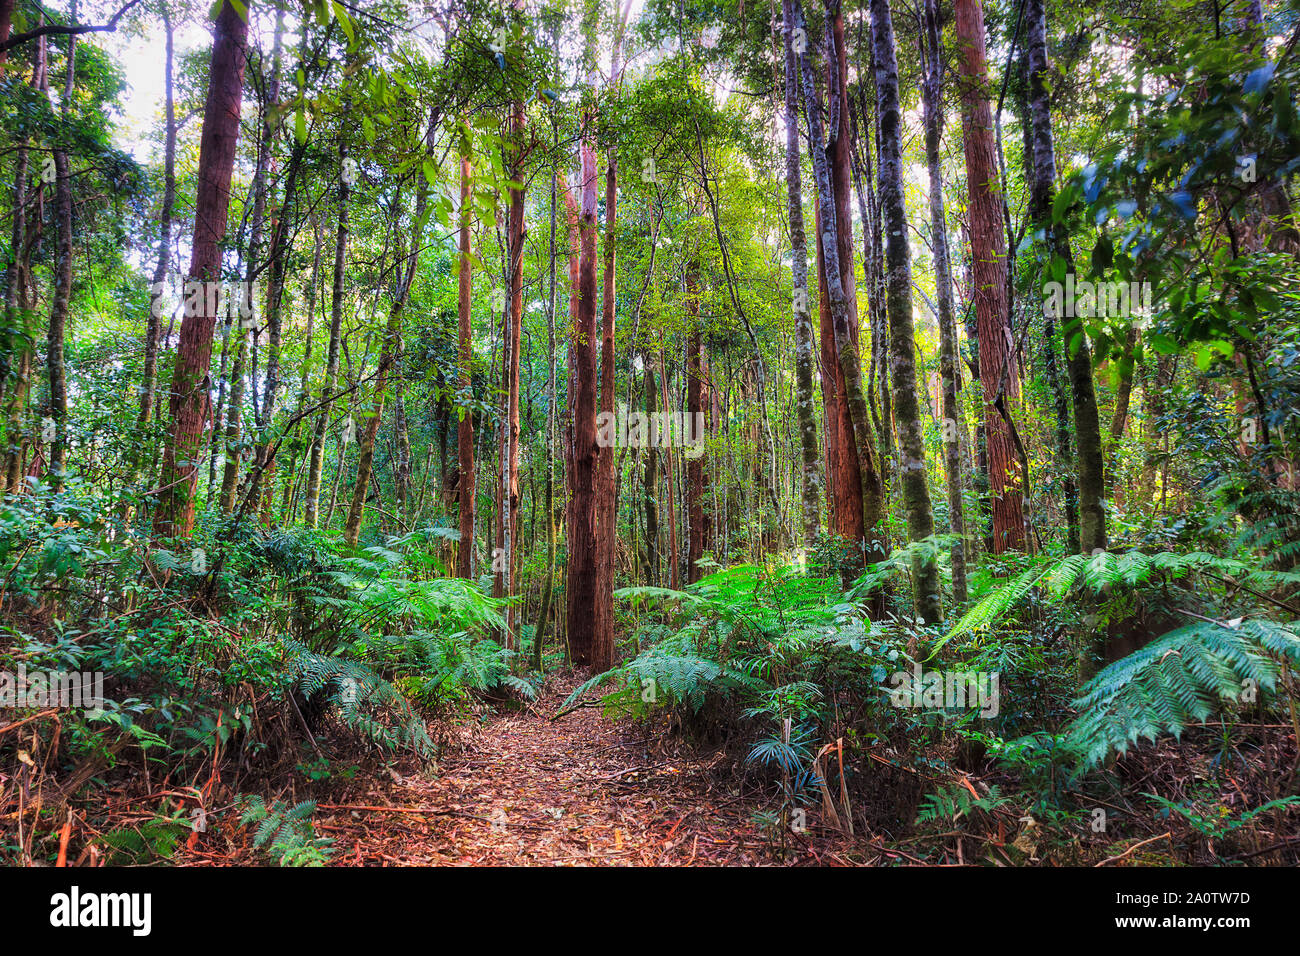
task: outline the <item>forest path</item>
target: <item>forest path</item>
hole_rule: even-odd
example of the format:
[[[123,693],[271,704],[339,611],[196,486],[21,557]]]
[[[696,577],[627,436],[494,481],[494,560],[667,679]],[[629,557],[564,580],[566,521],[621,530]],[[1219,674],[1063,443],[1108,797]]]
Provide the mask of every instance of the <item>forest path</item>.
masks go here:
[[[634,726],[604,717],[599,707],[582,707],[554,721],[550,719],[580,680],[566,675],[552,675],[539,698],[522,710],[494,715],[464,748],[447,755],[435,770],[395,780],[371,805],[321,805],[316,816],[325,835],[337,837],[335,861],[347,865],[752,865],[771,861],[763,837],[749,818],[759,796],[738,791],[738,783],[711,776],[709,764],[682,754],[655,753]]]

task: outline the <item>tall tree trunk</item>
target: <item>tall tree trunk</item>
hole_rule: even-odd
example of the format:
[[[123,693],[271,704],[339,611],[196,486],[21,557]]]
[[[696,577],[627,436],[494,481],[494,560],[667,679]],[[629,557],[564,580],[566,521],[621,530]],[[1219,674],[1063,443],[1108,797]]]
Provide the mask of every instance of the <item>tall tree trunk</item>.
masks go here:
[[[1054,435],[1057,466],[1063,475],[1061,480],[1067,551],[1072,554],[1080,551],[1077,468],[1070,425],[1071,421],[1070,400],[1067,387],[1060,370],[1060,349],[1057,322],[1051,310],[1044,308],[1041,354],[1054,417]],[[1032,180],[1034,140],[1029,95],[1030,82],[1028,53],[1024,50],[1020,59],[1021,77],[1018,94],[1023,135],[1023,166]]]
[[[299,166],[305,149],[305,141],[296,144],[286,172],[284,193],[281,201],[271,214],[271,239],[267,263],[269,272],[266,297],[265,322],[268,337],[263,399],[259,424],[262,442],[258,449],[250,494],[256,501],[260,490],[262,524],[270,526],[276,467],[274,452],[276,444],[273,434],[281,383],[282,312],[286,263],[291,241],[290,218],[293,214]],[[279,106],[282,38],[284,27],[284,11],[277,11],[273,45],[271,73],[268,84],[266,129],[263,137],[273,155],[276,137],[269,121],[270,112]]]
[[[195,224],[189,278],[199,283],[221,281],[221,246],[226,234],[231,183],[239,126],[248,24],[230,0],[223,0],[216,22],[199,158]],[[171,426],[164,452],[159,501],[154,520],[154,533],[163,536],[189,536],[194,523],[199,460],[203,433],[211,418],[208,379],[214,330],[217,318],[204,295],[204,307],[183,318],[169,404]]]
[[[840,368],[852,429],[852,447],[856,455],[860,482],[857,492],[864,521],[862,545],[867,563],[876,563],[888,556],[889,542],[883,525],[884,507],[881,483],[874,459],[874,440],[863,386],[859,352],[851,331],[852,312],[841,270],[837,201],[826,146],[823,140],[821,115],[810,58],[807,54],[796,51],[801,74],[814,176],[817,187],[823,270],[838,361],[832,368]],[[840,131],[843,102],[841,85],[837,82],[829,92],[831,128]],[[792,0],[792,23],[795,30],[806,30],[801,0]],[[833,30],[827,30],[832,63],[837,62]]]
[[[927,480],[923,428],[917,394],[910,249],[908,242],[902,170],[902,129],[893,23],[888,0],[870,0],[880,138],[878,170],[882,222],[886,238],[887,317],[889,325],[891,386],[900,464],[900,483],[910,540],[915,543],[933,535],[933,515]],[[916,612],[926,623],[937,623],[942,616],[937,560],[932,550],[916,549],[911,558],[913,595]]]
[[[48,467],[53,490],[57,493],[63,488],[67,459],[67,427],[68,405],[66,369],[64,359],[64,342],[71,299],[73,272],[73,215],[71,167],[67,150],[59,146],[53,152],[55,175],[55,215],[58,225],[58,258],[47,339],[46,366],[49,388],[49,412],[54,426],[49,452]],[[68,130],[75,79],[76,37],[68,36],[66,70],[60,114],[63,125],[60,136],[65,136]],[[70,21],[76,22],[77,2],[73,0],[69,14]]]
[[[255,320],[254,276],[260,272],[263,264],[262,239],[266,223],[268,178],[272,161],[274,129],[269,119],[272,103],[269,99],[262,109],[259,127],[258,148],[252,188],[253,196],[249,244],[245,258],[243,294],[247,296],[248,315],[228,315],[226,349],[231,348],[230,333],[235,334],[234,355],[230,370],[229,400],[226,406],[224,431],[218,418],[214,423],[214,430],[225,433],[214,436],[219,440],[224,437],[225,457],[219,503],[222,513],[228,515],[233,511],[238,490],[240,464],[251,456],[244,454],[240,445],[243,429],[246,366],[249,356],[249,334]],[[252,378],[256,403],[256,369],[254,365]],[[223,354],[222,371],[224,376],[226,359]],[[221,410],[219,392],[218,417]],[[269,312],[270,299],[268,295],[267,308]]]
[[[703,349],[699,313],[698,265],[693,262],[686,267],[686,406],[685,429],[692,434],[698,415],[703,417],[704,395]],[[686,578],[688,584],[698,581],[704,574],[697,562],[702,558],[705,547],[704,487],[705,483],[703,455],[687,454],[686,459],[686,504],[688,539]],[[701,428],[700,441],[705,437]]]
[[[984,418],[993,519],[993,551],[1023,550],[1025,543],[1022,476],[1007,420],[1001,415],[1019,395],[1019,374],[1007,324],[1007,262],[992,118],[989,106],[984,21],[981,0],[954,0],[958,42],[962,52],[960,68],[963,134],[967,171],[973,271],[973,294],[978,332],[980,369],[984,398]]]
[[[670,452],[665,455],[667,488],[668,492],[669,538],[670,560],[670,587],[675,589],[681,587],[681,580],[679,566],[679,549],[677,529],[677,515],[674,470],[674,457]],[[669,414],[673,410],[668,397],[668,378],[665,358],[661,355],[660,384],[664,413]]]
[[[164,189],[159,218],[158,258],[153,275],[149,315],[147,321],[142,384],[137,422],[142,438],[145,429],[153,419],[157,392],[157,364],[160,341],[162,304],[165,300],[165,282],[171,263],[171,236],[176,187],[175,166],[177,141],[173,77],[174,37],[171,20],[165,8],[161,12],[165,33],[165,65],[164,69],[165,103]],[[135,452],[132,465],[132,480],[137,480],[147,455],[143,441]]]
[[[15,379],[5,393],[5,431],[4,470],[0,477],[0,494],[19,491],[24,440],[22,434],[25,391],[24,377],[30,365],[29,332],[31,323],[26,313],[25,302],[20,302],[19,292],[25,267],[21,259],[27,228],[26,218],[28,163],[28,147],[25,136],[20,142],[16,152],[12,210],[12,223],[9,260],[6,266],[3,323],[7,334],[14,336],[15,347],[12,353],[4,357],[6,382],[11,374]]]
[[[506,403],[504,419],[506,425],[500,495],[501,509],[498,541],[502,550],[503,568],[494,585],[498,596],[512,595],[516,589],[515,573],[520,499],[518,460],[520,424],[520,356],[523,302],[522,287],[525,198],[524,188],[510,188],[509,193],[507,244],[507,277],[509,286],[503,344],[503,393]],[[524,177],[521,160],[524,149],[524,112],[522,100],[515,100],[511,112],[511,138],[517,151],[510,177],[519,183]],[[505,647],[514,647],[514,607],[508,606],[505,613],[506,626]]]
[[[617,544],[616,530],[617,510],[616,449],[612,443],[598,448],[597,480],[596,485],[598,576],[593,628],[594,632],[591,665],[597,671],[608,670],[613,664],[614,645],[612,596]],[[608,153],[606,173],[604,265],[602,296],[601,383],[600,410],[612,418],[617,398],[615,384],[617,168],[615,150],[611,147]],[[613,74],[616,79],[619,71],[619,44],[616,43]]]
[[[929,206],[940,341],[940,371],[942,383],[942,439],[944,446],[947,493],[951,531],[962,540],[965,534],[960,438],[962,432],[958,402],[958,369],[957,338],[940,153],[943,128],[942,87],[943,62],[939,24],[938,0],[925,0],[924,31],[926,57],[923,91],[927,162],[929,178]],[[959,540],[951,552],[954,604],[964,605],[968,599],[964,542]]]
[[[596,603],[601,599],[599,587],[599,564],[602,558],[596,498],[599,451],[596,438],[597,385],[597,339],[596,306],[597,302],[596,249],[597,180],[596,159],[586,124],[591,120],[587,116],[581,141],[581,203],[579,225],[580,256],[578,266],[577,298],[573,332],[570,407],[573,418],[573,444],[570,463],[571,493],[568,521],[567,630],[573,663],[580,666],[595,666],[600,639],[595,629]]]
[[[793,309],[795,326],[795,401],[801,453],[803,541],[805,550],[812,551],[820,528],[820,498],[822,494],[814,403],[814,332],[811,318],[807,274],[807,248],[803,214],[802,180],[799,141],[798,89],[794,51],[792,46],[790,0],[783,0],[784,94],[786,142],[785,169],[792,252]]]
[[[841,355],[841,338],[847,336],[857,357],[858,323],[853,262],[853,242],[850,207],[851,147],[846,88],[847,72],[842,14],[837,6],[827,12],[827,85],[831,119],[825,146],[820,138],[812,147],[814,158],[819,150],[826,160],[826,182],[815,172],[818,200],[816,217],[823,402],[826,433],[830,531],[847,541],[853,550],[848,570],[879,560],[889,551],[882,529],[876,529],[867,512],[883,513],[883,487],[875,468],[873,448],[864,450],[856,446],[862,436],[855,423],[849,392],[862,389],[860,372],[856,383],[846,382],[845,359]],[[821,127],[821,105],[814,89],[804,108],[811,128],[815,106],[817,127]],[[806,36],[802,5],[791,8]],[[832,290],[830,259],[835,258],[838,289]],[[834,237],[836,248],[834,258],[826,248],[827,237]],[[808,52],[795,50],[802,62],[808,62]],[[863,473],[870,461],[872,474]]]
[[[542,667],[542,651],[552,611],[556,554],[556,529],[554,495],[555,452],[556,448],[555,433],[557,413],[556,310],[556,256],[557,180],[556,168],[552,165],[550,178],[549,261],[549,277],[547,309],[548,355],[548,382],[546,439],[545,516],[547,539],[547,554],[546,573],[536,625],[533,652],[533,669],[540,672]],[[557,144],[558,132],[553,121],[553,149]]]
[[[657,443],[650,442],[645,451],[645,467],[643,487],[643,504],[645,525],[643,569],[646,583],[655,587],[660,583],[659,521],[658,492],[660,480],[659,458]],[[658,385],[655,378],[652,354],[647,350],[644,357],[643,384],[646,420],[651,422],[656,412]]]
[[[6,444],[1,491],[17,494],[23,490],[23,476],[28,435],[24,432],[34,355],[34,330],[29,299],[31,238],[40,228],[40,189],[29,190],[28,178],[29,156],[28,138],[25,130],[16,149],[10,258],[6,268],[4,327],[16,333],[17,345],[14,354],[3,356],[13,377],[12,385],[5,394],[5,428]],[[38,39],[29,85],[34,91],[47,89],[47,41],[43,36]],[[28,218],[28,202],[36,202],[35,216]],[[42,11],[38,16],[38,25],[45,23]]]
[[[1075,424],[1080,520],[1080,548],[1087,555],[1108,545],[1103,502],[1105,495],[1101,433],[1093,380],[1090,349],[1081,321],[1077,321],[1077,327],[1064,327],[1068,374]],[[1051,221],[1051,208],[1054,200],[1056,171],[1047,80],[1046,18],[1043,0],[1026,0],[1027,52],[1030,86],[1031,133],[1033,144],[1033,160],[1031,199],[1033,220],[1048,232],[1053,255],[1063,261],[1067,273],[1074,271],[1067,233]]]
[[[458,456],[458,523],[460,537],[457,554],[457,577],[468,578],[474,577],[475,527],[475,504],[476,486],[473,417],[470,405],[472,393],[472,335],[471,312],[472,279],[470,158],[466,153],[460,157],[459,255],[457,260],[458,302],[458,384],[461,407],[459,411],[457,438]]]

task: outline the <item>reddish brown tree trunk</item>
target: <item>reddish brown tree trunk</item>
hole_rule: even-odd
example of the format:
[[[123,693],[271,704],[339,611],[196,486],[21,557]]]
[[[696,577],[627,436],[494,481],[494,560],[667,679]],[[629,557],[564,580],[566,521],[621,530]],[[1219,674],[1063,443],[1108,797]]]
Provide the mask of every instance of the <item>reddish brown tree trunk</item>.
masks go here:
[[[193,282],[219,282],[221,277],[221,246],[226,234],[231,182],[238,135],[246,53],[247,23],[229,0],[224,0],[215,22],[214,40],[200,147],[194,233],[189,277]],[[212,298],[204,296],[204,307],[182,320],[169,404],[171,426],[163,457],[161,488],[153,529],[159,536],[188,536],[193,527],[199,462],[203,446],[203,433],[210,421],[209,370],[216,314],[208,305]]]
[[[820,323],[824,408],[827,432],[827,465],[830,531],[854,544],[853,567],[881,558],[880,550],[863,546],[865,536],[862,467],[850,411],[843,363],[839,354],[827,280],[824,244],[827,234],[819,208],[816,217],[818,279],[820,298]],[[837,109],[833,110],[837,123],[826,149],[832,195],[836,213],[835,234],[838,254],[840,285],[847,307],[848,334],[856,345],[859,337],[851,207],[852,169],[852,141],[847,94],[847,63],[844,41],[844,21],[837,7],[830,22],[837,54],[828,66],[828,87],[838,99]]]
[[[573,418],[573,443],[570,466],[572,488],[568,524],[569,560],[567,571],[567,625],[573,664],[593,667],[597,653],[596,610],[599,594],[600,541],[596,503],[596,483],[599,454],[596,431],[597,395],[597,300],[596,249],[597,181],[596,158],[590,139],[585,133],[581,145],[581,204],[579,226],[578,300],[573,325],[573,366],[570,387],[570,405]]]
[[[598,568],[596,602],[593,609],[594,635],[591,665],[597,672],[612,667],[614,649],[612,596],[617,542],[616,533],[617,508],[616,449],[612,444],[600,447],[596,490],[597,498]],[[616,244],[617,168],[614,150],[610,149],[606,174],[606,207],[602,318],[600,411],[610,417],[615,411]],[[616,53],[614,74],[619,70]]]
[[[1025,541],[1022,477],[1009,426],[997,406],[1008,413],[1019,396],[1019,375],[1007,325],[1007,262],[992,118],[989,106],[984,19],[980,0],[955,0],[956,26],[960,56],[962,120],[968,184],[973,272],[973,292],[978,333],[981,380],[985,399],[984,418],[993,519],[993,552],[1024,549]]]

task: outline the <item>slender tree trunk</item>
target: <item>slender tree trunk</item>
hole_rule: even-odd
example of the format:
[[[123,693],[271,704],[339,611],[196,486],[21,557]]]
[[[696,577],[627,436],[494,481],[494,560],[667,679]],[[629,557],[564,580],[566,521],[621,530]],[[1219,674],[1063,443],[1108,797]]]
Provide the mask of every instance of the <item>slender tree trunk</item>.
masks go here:
[[[645,527],[643,564],[645,580],[648,585],[657,586],[660,580],[659,523],[658,489],[660,481],[659,454],[656,442],[649,442],[645,452],[645,468],[643,488],[643,504]],[[643,387],[647,421],[652,421],[657,409],[657,394],[658,386],[655,376],[652,357],[648,349],[644,356]]]
[[[940,341],[940,365],[942,385],[942,438],[944,445],[949,517],[953,533],[961,539],[965,534],[960,438],[962,432],[958,402],[958,370],[957,339],[940,152],[943,125],[942,92],[943,60],[939,25],[938,0],[925,0],[924,19],[924,47],[927,53],[923,91],[927,162],[929,177],[929,206]],[[954,604],[963,606],[968,598],[964,542],[959,540],[951,552]]]
[[[7,491],[18,493],[23,451],[23,402],[26,389],[23,381],[25,372],[30,363],[26,341],[30,323],[22,309],[21,328],[19,294],[24,266],[21,260],[23,244],[27,229],[26,217],[28,161],[28,149],[25,136],[17,148],[15,159],[15,178],[13,192],[10,255],[5,274],[4,328],[21,337],[19,347],[5,358],[5,381],[13,374],[14,380],[5,393],[5,445],[4,470],[0,477],[0,495]]]
[[[867,517],[867,512],[883,513],[883,487],[875,470],[873,450],[856,447],[861,436],[854,421],[849,391],[862,388],[860,371],[857,383],[845,382],[845,360],[840,354],[840,338],[847,336],[856,356],[858,335],[850,199],[852,156],[846,93],[847,65],[843,42],[844,24],[838,5],[827,14],[827,84],[831,118],[825,146],[820,139],[811,148],[824,154],[827,169],[824,184],[820,173],[813,173],[819,196],[816,216],[823,401],[826,435],[830,531],[847,541],[853,550],[847,571],[880,559],[889,549],[878,545],[884,534]],[[834,237],[839,289],[832,290],[826,237]],[[821,128],[821,105],[814,88],[805,105],[805,117],[815,110],[817,127]],[[801,3],[791,10],[806,33]],[[808,63],[808,51],[795,51],[800,60]],[[863,474],[867,462],[871,462],[872,474]],[[828,206],[834,210],[834,216],[827,216]]]
[[[693,262],[687,266],[686,279],[686,431],[692,431],[698,415],[703,416],[704,396],[703,350],[699,314],[698,266]],[[704,527],[705,523],[704,502],[705,471],[703,456],[688,454],[685,465],[686,477],[686,504],[688,539],[686,578],[688,584],[698,581],[704,574],[697,562],[702,558],[705,547]],[[705,439],[702,428],[699,439]]]
[[[792,46],[790,0],[783,0],[783,24],[786,151],[785,168],[792,252],[793,309],[795,326],[795,401],[801,453],[803,541],[805,550],[812,551],[820,528],[820,501],[822,489],[814,403],[814,332],[811,318],[807,274],[807,247],[803,215],[802,179],[799,140],[798,88],[794,51]]]
[[[164,189],[159,218],[158,258],[153,275],[150,308],[146,329],[143,377],[137,421],[141,435],[153,419],[157,387],[157,364],[160,341],[162,304],[164,300],[166,277],[171,265],[171,236],[176,187],[175,167],[177,142],[173,74],[174,40],[172,24],[167,12],[164,8],[161,12],[165,30],[165,66],[164,71],[165,107]],[[145,458],[143,447],[136,451],[133,463],[133,479],[137,479]]]
[[[670,588],[681,588],[681,580],[679,566],[679,549],[677,529],[677,515],[674,470],[674,457],[670,450],[665,454],[666,474],[668,497],[670,567]],[[661,395],[665,415],[673,410],[668,398],[668,379],[665,359],[661,356],[660,381]]]
[[[598,448],[596,489],[598,576],[593,628],[594,632],[591,666],[598,672],[613,667],[614,642],[612,597],[617,543],[616,529],[617,511],[616,449],[612,443]],[[614,151],[612,147],[608,153],[606,173],[604,268],[603,277],[600,410],[612,418],[617,398],[615,383],[617,166]],[[612,74],[617,77],[619,68],[617,43]]]
[[[67,149],[56,147],[53,152],[55,175],[55,214],[58,225],[58,257],[47,340],[46,365],[49,387],[49,411],[54,427],[50,445],[48,465],[52,488],[56,493],[62,489],[67,465],[67,427],[68,405],[66,369],[64,359],[64,342],[71,299],[73,272],[73,214],[71,168]],[[60,112],[65,128],[70,119],[70,108],[75,79],[76,37],[69,35],[65,80]],[[73,0],[69,15],[71,21],[76,22],[77,2]]]
[[[21,334],[18,354],[10,360],[14,370],[14,382],[6,397],[6,429],[9,440],[5,462],[5,486],[9,492],[17,494],[25,491],[24,472],[29,436],[25,430],[34,360],[35,331],[32,314],[33,300],[30,258],[41,231],[43,201],[40,186],[31,191],[27,182],[27,140],[24,136],[19,145],[15,190],[14,235],[11,264],[12,280],[6,291],[6,307],[11,318],[6,327],[14,328],[12,317],[21,316]],[[38,39],[30,82],[31,90],[48,90],[48,53],[46,40],[43,36]],[[37,25],[44,25],[44,13],[38,12]],[[27,215],[27,202],[33,203],[32,216]]]
[[[217,282],[221,277],[221,246],[226,234],[232,172],[239,129],[247,31],[247,23],[230,0],[223,0],[216,21],[208,89],[200,146],[195,224],[189,278],[200,283]],[[210,420],[208,377],[216,316],[207,304],[209,297],[204,296],[205,306],[183,319],[169,403],[171,428],[164,452],[160,495],[153,528],[158,536],[188,536],[192,530],[203,433]]]
[[[1022,477],[1008,422],[1001,415],[1019,395],[1019,375],[1007,325],[1007,272],[1006,249],[992,119],[989,106],[984,21],[981,0],[955,0],[957,38],[962,51],[960,67],[963,135],[966,156],[973,269],[973,293],[978,331],[990,489],[993,496],[993,553],[1024,549],[1025,541]]]
[[[1054,419],[1054,436],[1057,467],[1060,471],[1067,549],[1069,553],[1079,553],[1080,547],[1077,471],[1071,428],[1070,398],[1061,371],[1059,336],[1056,320],[1050,310],[1044,308],[1041,353]],[[1022,49],[1020,60],[1020,81],[1017,93],[1023,139],[1023,167],[1032,179],[1034,141],[1029,95],[1030,79],[1027,53]]]
[[[1083,553],[1088,554],[1107,546],[1106,524],[1103,503],[1105,491],[1101,434],[1092,373],[1091,352],[1082,324],[1076,320],[1076,327],[1064,327],[1068,374],[1075,423],[1080,520],[1080,546]],[[1027,52],[1030,86],[1031,133],[1033,144],[1031,203],[1034,222],[1049,232],[1052,255],[1063,260],[1067,274],[1074,270],[1068,235],[1051,221],[1051,208],[1054,200],[1056,171],[1047,80],[1046,20],[1043,0],[1026,0]]]
[[[473,415],[469,403],[472,396],[472,334],[471,311],[472,284],[471,245],[471,172],[469,155],[461,155],[460,162],[459,256],[457,261],[458,301],[458,383],[461,407],[459,411],[457,438],[458,454],[458,522],[460,537],[457,555],[457,577],[474,578],[476,474],[475,469]]]
[[[841,271],[836,194],[832,184],[832,175],[822,135],[821,114],[809,55],[796,51],[801,74],[814,175],[817,186],[823,268],[838,361],[837,367],[842,371],[846,402],[850,417],[860,480],[858,492],[862,507],[865,560],[876,564],[889,554],[889,542],[883,525],[884,505],[879,475],[874,460],[874,442],[866,399],[862,386],[862,373],[858,348],[850,330],[851,309]],[[829,92],[831,129],[841,129],[842,90],[837,83]],[[792,24],[795,29],[806,29],[801,0],[792,0]],[[833,52],[833,31],[827,31]]]
[[[890,372],[901,477],[900,483],[910,540],[915,543],[933,535],[933,515],[927,480],[923,428],[917,393],[911,271],[902,170],[902,129],[893,23],[888,0],[870,0],[881,149],[878,170],[882,222],[886,236],[887,313],[890,344]],[[932,550],[915,549],[911,561],[915,612],[927,623],[937,623],[942,616],[937,560]]]
[[[324,381],[321,391],[321,408],[315,420],[309,461],[304,520],[308,527],[317,527],[325,440],[332,403],[332,396],[337,386],[340,358],[341,329],[348,234],[349,177],[346,172],[346,145],[342,142],[339,147],[340,177],[338,189],[338,215],[334,246],[334,257],[331,286],[331,320]]]
[[[520,498],[518,465],[520,421],[520,354],[523,304],[522,287],[525,199],[524,190],[511,188],[509,194],[507,245],[507,277],[509,286],[503,344],[503,393],[506,405],[504,419],[506,427],[499,499],[501,503],[500,525],[497,538],[502,550],[503,567],[494,585],[499,596],[513,595],[517,586],[515,574]],[[524,114],[522,101],[515,100],[511,114],[511,137],[520,156],[524,148]],[[514,647],[514,608],[510,605],[505,612],[506,624],[505,647]],[[518,161],[512,171],[512,178],[521,182],[525,175]]]
[[[555,432],[557,415],[556,310],[556,232],[557,210],[557,176],[552,165],[550,183],[549,254],[549,277],[547,309],[548,355],[548,384],[546,437],[545,524],[547,536],[547,557],[546,572],[536,626],[533,653],[533,669],[540,672],[542,667],[542,651],[552,611],[556,554],[556,528],[554,494],[555,453],[556,449]],[[552,126],[553,140],[559,138],[554,122]]]

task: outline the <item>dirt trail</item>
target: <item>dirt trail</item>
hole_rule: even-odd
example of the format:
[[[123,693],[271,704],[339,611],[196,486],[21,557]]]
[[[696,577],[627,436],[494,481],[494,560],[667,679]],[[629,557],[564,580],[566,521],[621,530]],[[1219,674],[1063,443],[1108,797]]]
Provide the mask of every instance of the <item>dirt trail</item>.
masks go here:
[[[368,804],[321,804],[316,817],[323,834],[337,838],[335,862],[354,865],[755,865],[771,861],[760,831],[749,819],[759,796],[740,793],[729,779],[712,776],[696,757],[654,753],[634,727],[605,718],[598,707],[583,707],[555,721],[550,720],[577,681],[553,679],[527,710],[494,717],[464,750],[446,756],[434,772],[402,778]]]

